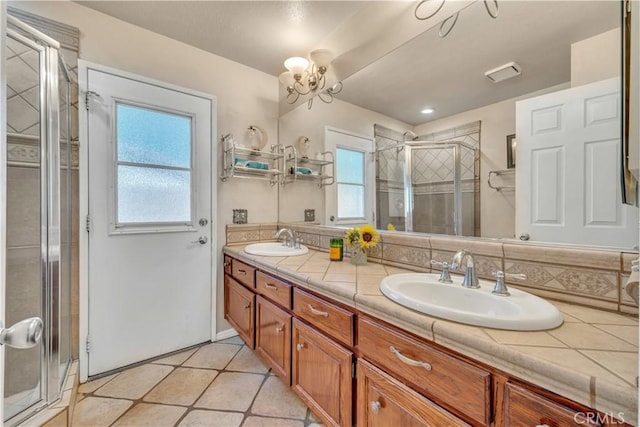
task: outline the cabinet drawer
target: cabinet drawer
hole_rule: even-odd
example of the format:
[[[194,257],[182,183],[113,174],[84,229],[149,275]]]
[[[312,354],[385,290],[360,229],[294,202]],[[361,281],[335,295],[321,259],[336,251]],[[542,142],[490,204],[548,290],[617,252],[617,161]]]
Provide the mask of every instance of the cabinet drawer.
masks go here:
[[[491,374],[462,360],[453,357],[437,349],[415,339],[369,319],[358,318],[358,346],[363,357],[377,364],[391,374],[409,383],[417,390],[440,404],[468,417],[472,420],[483,425],[489,425],[491,421],[490,401],[491,391]]]
[[[379,369],[363,360],[358,358],[357,371],[357,427],[383,427],[396,426],[409,427],[436,426],[467,426],[469,425]]]
[[[293,309],[295,314],[309,322],[315,327],[330,335],[334,338],[351,347],[354,341],[354,314],[335,305],[295,288],[294,291],[294,305]]]
[[[292,316],[264,298],[258,296],[256,306],[256,351],[273,370],[273,372],[280,376],[288,387],[291,383],[291,320]]]
[[[256,274],[256,288],[258,293],[288,309],[291,309],[292,290],[290,285],[278,279],[259,271]]]
[[[249,288],[254,289],[255,287],[255,268],[252,267],[236,259],[232,259],[231,270],[231,275],[238,281]]]
[[[255,294],[247,289],[229,276],[225,274],[224,279],[224,317],[233,327],[250,348],[254,349],[255,333]]]
[[[593,415],[589,420],[584,412],[575,411],[549,399],[526,389],[511,383],[507,383],[505,387],[504,408],[504,422],[505,426],[526,425],[536,426],[541,425],[546,425],[550,427],[571,426],[598,426],[602,425]]]
[[[231,268],[232,258],[226,255],[225,254],[223,265],[225,274],[231,274]]]

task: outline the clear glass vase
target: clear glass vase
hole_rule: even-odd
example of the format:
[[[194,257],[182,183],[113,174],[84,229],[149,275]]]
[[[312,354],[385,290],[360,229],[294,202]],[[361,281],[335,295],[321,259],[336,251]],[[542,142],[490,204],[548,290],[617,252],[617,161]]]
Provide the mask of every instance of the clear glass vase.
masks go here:
[[[358,248],[357,248],[352,252],[350,260],[351,264],[358,265],[366,265],[367,263],[367,254],[364,249]]]

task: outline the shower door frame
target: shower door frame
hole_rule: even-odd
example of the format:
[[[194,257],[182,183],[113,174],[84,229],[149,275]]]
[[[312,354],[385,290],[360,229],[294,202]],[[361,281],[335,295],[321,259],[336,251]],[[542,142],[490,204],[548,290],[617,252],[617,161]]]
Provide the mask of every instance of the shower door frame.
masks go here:
[[[59,78],[58,67],[61,65],[68,83],[70,79],[66,66],[59,55],[60,44],[51,38],[7,13],[7,24],[11,24],[33,37],[33,41],[16,31],[6,27],[6,33],[2,34],[3,38],[10,37],[30,47],[39,53],[40,147],[40,203],[41,231],[40,246],[42,315],[44,326],[40,348],[40,399],[5,421],[11,425],[27,419],[61,396],[61,381],[59,337],[60,337],[60,299],[61,295],[60,282],[61,219],[60,212],[60,117]],[[6,195],[6,170],[8,158],[3,158],[3,183]],[[3,227],[6,227],[6,198],[3,202]],[[4,410],[4,375],[3,373],[2,404]],[[2,278],[6,286],[6,269]],[[6,62],[6,50],[1,61]],[[6,251],[6,236],[2,251]],[[3,286],[3,300],[6,291]],[[5,415],[3,410],[1,422]],[[6,115],[2,122],[6,123]]]
[[[414,193],[412,179],[412,158],[413,150],[424,149],[453,149],[454,197],[454,235],[458,236],[462,236],[462,196],[461,169],[460,165],[461,159],[461,145],[476,152],[477,148],[463,141],[447,141],[443,142],[433,141],[407,141],[404,143],[405,153],[404,182],[404,200],[405,230],[408,232],[413,232],[413,217],[415,212],[414,205]]]

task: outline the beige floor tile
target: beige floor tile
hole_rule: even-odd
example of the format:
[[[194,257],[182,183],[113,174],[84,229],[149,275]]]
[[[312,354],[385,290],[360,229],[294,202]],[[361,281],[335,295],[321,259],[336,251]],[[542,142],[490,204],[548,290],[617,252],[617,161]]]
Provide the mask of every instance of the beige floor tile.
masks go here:
[[[131,409],[112,426],[117,427],[165,427],[173,427],[182,416],[186,412],[187,408],[176,406],[140,403]]]
[[[192,355],[197,349],[191,349],[186,351],[182,352],[157,360],[151,363],[159,364],[170,365],[180,365]]]
[[[595,324],[594,326],[608,333],[626,341],[638,347],[638,342],[639,338],[638,333],[638,329],[636,326],[618,325],[611,325]]]
[[[598,351],[590,350],[582,350],[581,353],[587,356],[626,381],[631,385],[635,385],[638,372],[638,354],[634,352],[627,353],[625,352]]]
[[[244,345],[244,341],[239,337],[241,336],[236,335],[236,336],[219,341],[218,341],[215,343],[222,344],[229,344]]]
[[[568,323],[557,329],[547,332],[572,348],[579,349],[607,350],[620,351],[636,351],[637,349],[634,345],[613,336],[588,324],[572,323]]]
[[[169,366],[152,364],[150,363],[121,372],[117,377],[96,391],[94,395],[136,400],[141,398],[174,369]]]
[[[315,415],[310,409],[309,412],[309,421],[313,422],[311,423],[315,423],[319,424],[321,423],[320,419],[316,416]]]
[[[224,410],[237,411],[244,412],[249,408],[265,376],[256,374],[244,373],[229,373],[225,372],[220,374],[213,382],[198,401],[196,402],[195,407],[202,408]]]
[[[243,427],[303,427],[304,425],[303,421],[293,420],[289,419],[271,418],[252,416],[246,419],[242,426]]]
[[[188,406],[192,405],[218,374],[216,370],[209,370],[189,368],[177,368],[144,397],[144,401],[150,402],[179,405]]]
[[[75,405],[72,424],[75,427],[90,427],[109,426],[129,408],[132,404],[130,400],[115,399],[92,397],[88,397]]]
[[[244,413],[224,412],[201,410],[193,410],[187,414],[187,415],[178,425],[178,427],[239,427],[244,417]]]
[[[240,349],[237,345],[231,344],[224,344],[212,343],[201,348],[182,365],[185,367],[191,367],[211,369],[216,369],[220,370],[226,367],[226,366]]]
[[[284,385],[282,381],[276,377],[269,377],[260,390],[256,398],[251,410],[253,414],[266,416],[305,419],[307,412],[307,408],[304,404],[290,388]]]
[[[244,346],[229,364],[226,368],[227,371],[233,371],[255,373],[263,374],[267,373],[269,369],[256,355],[250,348]]]
[[[604,311],[567,303],[556,302],[555,305],[563,312],[575,317],[584,322],[591,323],[629,325],[638,325],[638,320],[632,317],[610,312]]]
[[[496,330],[486,328],[485,332],[497,342],[502,344],[511,345],[519,345],[566,348],[566,345],[546,332],[528,332],[516,331]]]
[[[119,374],[115,374],[109,376],[90,381],[83,384],[79,385],[78,392],[86,394],[93,392],[115,378]]]

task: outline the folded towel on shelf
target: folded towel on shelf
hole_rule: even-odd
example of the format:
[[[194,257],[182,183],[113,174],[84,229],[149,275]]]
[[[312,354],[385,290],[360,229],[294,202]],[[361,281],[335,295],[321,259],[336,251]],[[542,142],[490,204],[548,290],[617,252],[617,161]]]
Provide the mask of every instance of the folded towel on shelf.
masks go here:
[[[235,161],[235,165],[253,169],[269,170],[269,165],[266,163],[259,162],[255,161],[251,161],[244,159],[236,158]]]
[[[311,169],[302,167],[297,167],[296,169],[296,173],[299,174],[307,175],[311,175],[313,171]]]

